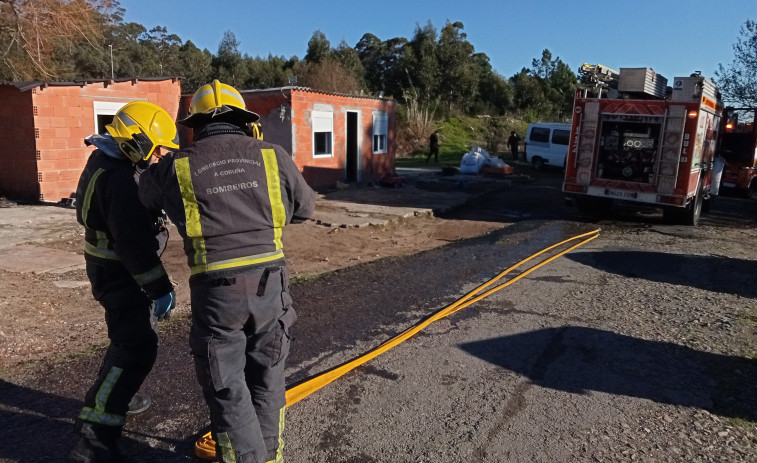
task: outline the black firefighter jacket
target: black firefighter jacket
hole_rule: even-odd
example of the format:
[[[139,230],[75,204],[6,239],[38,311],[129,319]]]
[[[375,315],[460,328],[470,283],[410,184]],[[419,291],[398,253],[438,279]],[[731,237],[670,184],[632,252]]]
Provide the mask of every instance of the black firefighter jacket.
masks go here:
[[[78,222],[85,226],[85,260],[106,265],[123,265],[152,300],[158,298],[173,290],[172,285],[158,255],[159,242],[156,238],[154,225],[157,214],[152,214],[140,203],[138,194],[137,169],[130,161],[110,157],[98,149],[91,154],[80,178],[76,193],[76,209]]]
[[[209,272],[234,272],[248,268],[261,267],[285,262],[281,239],[283,227],[294,219],[307,219],[313,215],[315,204],[315,194],[305,181],[290,155],[283,148],[240,133],[225,133],[223,127],[217,134],[201,138],[189,147],[167,155],[144,172],[140,179],[140,198],[148,208],[163,209],[182,235],[190,269],[192,276]]]

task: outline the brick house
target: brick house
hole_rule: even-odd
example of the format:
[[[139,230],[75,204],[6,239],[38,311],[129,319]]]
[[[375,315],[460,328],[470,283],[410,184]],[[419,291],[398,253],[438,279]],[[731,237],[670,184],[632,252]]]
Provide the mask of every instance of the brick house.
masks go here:
[[[316,91],[301,86],[240,91],[245,100],[247,108],[259,114],[265,140],[280,145],[291,154],[306,180],[314,188],[333,187],[337,181],[360,182],[377,182],[386,176],[393,175],[396,145],[396,101],[389,99],[349,95]],[[179,117],[186,116],[192,95],[184,95]],[[191,132],[187,131],[182,134],[182,145],[190,140]]]
[[[146,100],[162,106],[173,118],[177,114],[181,94],[179,77],[102,80],[91,80],[72,82],[20,82],[0,84],[0,99],[3,103],[0,113],[0,195],[15,199],[52,202],[71,197],[75,191],[80,174],[92,149],[84,144],[84,138],[93,133],[104,133],[104,128],[119,108],[131,101]]]

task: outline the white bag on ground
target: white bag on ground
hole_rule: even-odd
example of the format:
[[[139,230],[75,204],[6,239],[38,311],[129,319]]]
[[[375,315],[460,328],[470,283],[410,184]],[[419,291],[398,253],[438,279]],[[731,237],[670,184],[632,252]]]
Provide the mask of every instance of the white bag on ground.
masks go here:
[[[465,174],[478,174],[480,171],[482,166],[486,165],[491,159],[488,153],[479,147],[474,147],[462,157],[460,168],[460,173]]]

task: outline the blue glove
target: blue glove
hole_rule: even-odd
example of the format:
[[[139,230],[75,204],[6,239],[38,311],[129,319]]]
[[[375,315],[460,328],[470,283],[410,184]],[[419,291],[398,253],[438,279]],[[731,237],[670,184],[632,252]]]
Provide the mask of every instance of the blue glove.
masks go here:
[[[156,317],[158,321],[170,318],[170,314],[171,310],[175,307],[175,291],[172,291],[152,301],[151,312],[152,310],[152,315]]]

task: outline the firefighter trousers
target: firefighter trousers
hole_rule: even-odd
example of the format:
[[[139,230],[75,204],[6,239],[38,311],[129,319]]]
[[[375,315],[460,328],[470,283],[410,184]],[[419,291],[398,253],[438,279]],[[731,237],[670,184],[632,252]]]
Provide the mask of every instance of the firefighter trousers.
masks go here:
[[[224,277],[204,275],[190,280],[192,311],[192,325],[190,333],[190,346],[194,355],[197,378],[210,411],[212,435],[216,442],[216,452],[221,462],[258,463],[283,461],[283,442],[284,410],[286,402],[284,368],[290,345],[290,328],[296,319],[289,291],[289,277],[286,265],[248,270]]]
[[[88,261],[86,267],[94,298],[105,308],[105,317],[110,343],[103,360],[96,380],[86,394],[83,408],[77,418],[75,426],[77,432],[83,433],[82,427],[88,424],[87,437],[96,439],[108,447],[115,447],[115,442],[120,436],[130,400],[138,390],[155,363],[158,346],[158,336],[150,320],[151,301],[123,266],[118,262],[102,264]]]

